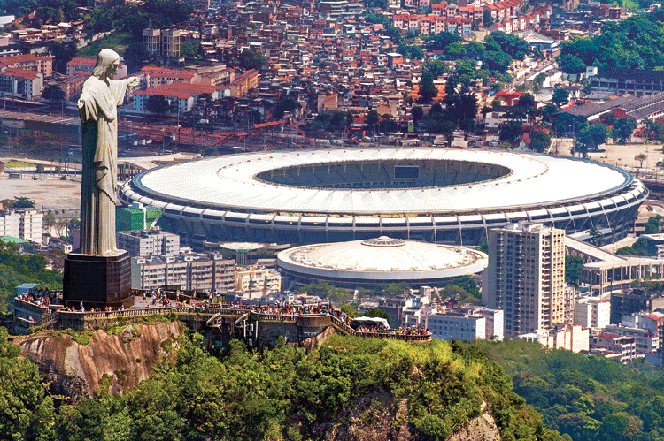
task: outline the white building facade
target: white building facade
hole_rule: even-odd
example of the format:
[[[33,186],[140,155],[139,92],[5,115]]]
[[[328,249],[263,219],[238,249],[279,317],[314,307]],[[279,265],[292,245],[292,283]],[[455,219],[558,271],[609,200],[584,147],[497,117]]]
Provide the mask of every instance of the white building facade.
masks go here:
[[[41,244],[42,240],[43,226],[43,214],[37,210],[31,209],[9,209],[0,211],[0,236],[10,236]]]

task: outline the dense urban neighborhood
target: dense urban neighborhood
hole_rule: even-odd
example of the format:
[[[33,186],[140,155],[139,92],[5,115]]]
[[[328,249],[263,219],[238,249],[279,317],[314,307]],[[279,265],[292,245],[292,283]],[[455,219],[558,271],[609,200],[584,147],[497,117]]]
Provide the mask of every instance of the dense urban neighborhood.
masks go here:
[[[664,9],[652,0],[473,0],[0,0],[0,397],[0,440],[319,440],[664,440],[664,150]]]

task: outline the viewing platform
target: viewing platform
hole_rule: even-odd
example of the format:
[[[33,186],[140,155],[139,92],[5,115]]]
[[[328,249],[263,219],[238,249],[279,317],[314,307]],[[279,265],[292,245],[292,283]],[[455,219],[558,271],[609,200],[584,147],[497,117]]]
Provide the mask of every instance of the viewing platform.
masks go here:
[[[316,337],[329,328],[333,328],[340,333],[365,338],[396,339],[415,343],[431,341],[431,333],[421,329],[404,329],[366,332],[354,329],[347,321],[341,318],[345,315],[338,309],[322,307],[292,307],[289,313],[280,312],[271,307],[212,305],[203,304],[193,305],[161,306],[135,307],[122,310],[96,311],[85,311],[67,309],[57,304],[39,305],[35,299],[30,300],[15,298],[13,301],[15,333],[27,333],[37,329],[41,330],[52,329],[56,330],[67,329],[78,331],[89,331],[101,329],[111,326],[150,322],[169,319],[181,321],[194,330],[203,333],[211,346],[221,346],[233,338],[241,339],[251,346],[260,346],[274,343],[279,337],[283,337],[290,343],[301,343],[307,339]],[[138,304],[141,297],[136,296]]]

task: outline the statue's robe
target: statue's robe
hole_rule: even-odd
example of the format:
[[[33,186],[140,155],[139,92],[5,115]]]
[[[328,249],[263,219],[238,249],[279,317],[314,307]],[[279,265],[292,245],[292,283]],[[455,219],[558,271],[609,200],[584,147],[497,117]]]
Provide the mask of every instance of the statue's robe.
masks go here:
[[[79,101],[79,107],[82,124],[81,219],[81,254],[103,256],[119,255],[121,251],[117,249],[115,233],[115,209],[117,198],[117,143],[118,137],[117,108],[123,101],[127,86],[126,80],[103,80],[92,76],[85,81]]]

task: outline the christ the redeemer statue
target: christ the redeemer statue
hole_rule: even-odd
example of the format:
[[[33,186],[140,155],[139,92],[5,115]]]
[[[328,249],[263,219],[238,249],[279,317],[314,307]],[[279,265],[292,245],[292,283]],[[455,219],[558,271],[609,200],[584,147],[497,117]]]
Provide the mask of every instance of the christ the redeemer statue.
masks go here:
[[[114,256],[125,252],[117,248],[115,233],[115,208],[117,197],[117,150],[118,136],[117,107],[122,104],[128,86],[137,86],[141,80],[135,77],[119,80],[112,79],[120,63],[120,57],[114,50],[102,49],[99,54],[92,75],[84,83],[78,104],[82,125],[81,215],[81,255]]]

